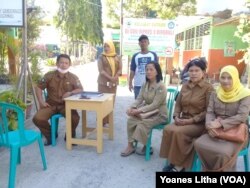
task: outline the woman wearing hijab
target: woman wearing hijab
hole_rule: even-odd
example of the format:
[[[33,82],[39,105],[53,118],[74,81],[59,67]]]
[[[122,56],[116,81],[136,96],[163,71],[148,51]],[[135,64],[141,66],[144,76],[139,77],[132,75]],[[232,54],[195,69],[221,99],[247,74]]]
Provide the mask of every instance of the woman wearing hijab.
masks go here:
[[[191,167],[193,159],[195,152],[193,143],[195,139],[202,135],[205,130],[205,117],[210,95],[213,89],[212,85],[205,80],[206,66],[206,61],[201,58],[195,58],[188,63],[187,68],[190,78],[186,83],[184,83],[176,101],[174,115],[173,114],[174,122],[171,124],[165,126],[162,139],[160,153],[160,157],[166,158],[170,164],[164,167],[162,171],[172,172],[176,172],[183,171],[187,168]]]
[[[122,72],[122,63],[120,57],[116,54],[115,49],[115,47],[113,41],[109,40],[108,40],[104,42],[104,49],[103,53],[100,56],[98,60],[98,69],[99,73],[98,80],[98,91],[104,93],[112,93],[116,95],[117,86],[119,82],[119,79],[118,79]],[[103,121],[103,125],[107,124],[108,122],[108,117],[105,117]],[[114,96],[114,100],[115,102],[115,98]]]
[[[206,116],[206,125],[207,133],[202,136],[195,141],[195,149],[202,163],[203,169],[205,171],[235,171],[236,169],[237,152],[245,145],[248,143],[248,139],[244,144],[225,140],[216,138],[217,134],[216,129],[222,127],[225,131],[233,127],[240,125],[241,123],[245,123],[248,117],[250,109],[250,90],[245,88],[240,82],[238,70],[234,66],[230,65],[223,68],[220,73],[220,85],[215,92],[211,94]]]

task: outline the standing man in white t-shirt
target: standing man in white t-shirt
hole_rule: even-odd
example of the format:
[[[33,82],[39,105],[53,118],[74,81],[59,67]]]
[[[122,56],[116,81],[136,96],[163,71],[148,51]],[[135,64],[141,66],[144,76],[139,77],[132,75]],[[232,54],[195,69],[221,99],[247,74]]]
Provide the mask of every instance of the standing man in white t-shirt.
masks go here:
[[[145,68],[146,64],[153,61],[157,63],[158,63],[158,58],[155,52],[150,51],[148,50],[149,42],[148,36],[144,35],[141,35],[138,40],[139,40],[139,45],[141,49],[141,51],[134,54],[131,61],[130,70],[129,85],[129,89],[130,91],[134,90],[135,99],[136,99],[140,91],[142,85],[146,80],[146,73]],[[134,78],[134,86],[132,82]]]

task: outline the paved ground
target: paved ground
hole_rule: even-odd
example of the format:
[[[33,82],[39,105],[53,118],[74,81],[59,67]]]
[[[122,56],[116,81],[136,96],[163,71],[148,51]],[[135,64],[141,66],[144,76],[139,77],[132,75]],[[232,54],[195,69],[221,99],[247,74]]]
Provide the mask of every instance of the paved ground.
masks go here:
[[[37,143],[27,147],[22,150],[22,164],[17,167],[16,182],[16,188],[42,188],[46,187],[55,188],[74,188],[78,187],[91,188],[105,188],[109,187],[130,188],[138,188],[136,187],[150,188],[155,187],[155,172],[161,170],[163,166],[164,160],[159,158],[159,151],[161,139],[161,131],[154,131],[153,135],[152,144],[154,151],[150,161],[146,162],[143,156],[135,154],[125,158],[120,157],[120,153],[126,146],[127,139],[126,126],[126,121],[127,117],[125,112],[129,104],[133,102],[133,96],[126,87],[119,87],[118,90],[114,113],[114,140],[109,140],[105,134],[104,139],[103,154],[97,154],[95,147],[77,146],[70,151],[66,150],[63,138],[65,133],[65,120],[60,120],[59,132],[59,136],[56,147],[49,146],[45,147],[48,169],[43,171]],[[97,70],[95,62],[81,66],[75,67],[71,70],[80,77],[85,89],[91,91],[97,90],[96,84]],[[0,147],[0,188],[6,188],[8,183],[9,155],[9,150]],[[88,124],[94,126],[96,121],[96,116],[94,112],[88,112]],[[26,127],[32,129],[37,129],[29,119],[26,123]],[[239,163],[239,170],[243,170],[242,162],[240,158]],[[77,130],[77,136],[80,136],[80,125]]]

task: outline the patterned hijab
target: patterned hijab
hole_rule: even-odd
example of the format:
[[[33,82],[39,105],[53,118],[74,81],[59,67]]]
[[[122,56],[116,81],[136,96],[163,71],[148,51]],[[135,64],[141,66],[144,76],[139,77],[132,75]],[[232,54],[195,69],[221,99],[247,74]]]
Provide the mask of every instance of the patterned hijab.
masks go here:
[[[104,42],[104,46],[106,43],[110,48],[110,53],[105,53],[105,51],[103,51],[102,55],[103,53],[104,57],[105,55],[108,61],[112,72],[112,76],[116,75],[115,74],[115,62],[114,58],[116,55],[115,48],[114,44],[112,40],[108,40]]]
[[[229,103],[238,101],[248,96],[250,96],[250,90],[246,88],[241,84],[238,71],[235,66],[229,65],[223,68],[220,73],[220,78],[222,75],[222,73],[229,73],[232,78],[233,83],[232,87],[229,91],[225,91],[221,86],[221,84],[218,88],[216,92],[219,99],[224,102]]]

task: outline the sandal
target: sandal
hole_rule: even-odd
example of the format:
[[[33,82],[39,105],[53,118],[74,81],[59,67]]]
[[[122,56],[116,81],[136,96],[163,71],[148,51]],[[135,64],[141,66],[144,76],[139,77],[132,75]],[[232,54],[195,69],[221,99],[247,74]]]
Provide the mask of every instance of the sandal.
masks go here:
[[[145,149],[143,148],[142,150],[138,150],[137,149],[136,154],[141,155],[145,155],[146,153],[146,147]],[[154,148],[150,147],[150,155],[154,154],[153,153],[153,149]]]
[[[164,166],[164,169],[163,167],[162,172],[169,172],[171,170],[173,170],[171,169],[175,167],[173,166],[175,165],[172,164]]]
[[[126,157],[134,153],[135,153],[135,149],[130,150],[132,151],[126,152],[121,152],[121,154],[120,154],[122,157]]]
[[[183,168],[179,171],[174,167],[170,169],[169,172],[185,172],[185,168]]]

